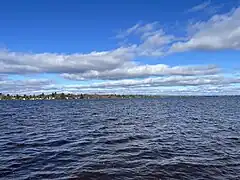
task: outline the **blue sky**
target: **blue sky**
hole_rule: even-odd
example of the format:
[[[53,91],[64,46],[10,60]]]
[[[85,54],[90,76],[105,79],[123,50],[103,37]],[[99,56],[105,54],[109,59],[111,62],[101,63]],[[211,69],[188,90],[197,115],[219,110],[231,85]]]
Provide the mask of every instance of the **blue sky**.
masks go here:
[[[31,94],[58,92],[89,93],[145,94],[190,95],[240,94],[240,71],[239,53],[240,47],[240,0],[213,0],[203,1],[199,0],[171,1],[163,1],[151,0],[146,2],[141,0],[124,1],[95,1],[91,0],[85,1],[70,0],[54,1],[34,1],[27,0],[17,1],[9,0],[2,3],[0,9],[1,14],[0,19],[0,92],[5,93]]]

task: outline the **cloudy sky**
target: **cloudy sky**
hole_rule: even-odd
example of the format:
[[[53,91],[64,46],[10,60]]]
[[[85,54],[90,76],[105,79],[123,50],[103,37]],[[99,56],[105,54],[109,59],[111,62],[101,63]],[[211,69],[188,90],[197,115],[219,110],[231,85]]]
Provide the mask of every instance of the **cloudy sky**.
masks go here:
[[[80,1],[76,0],[49,1],[45,0],[27,0],[17,1],[9,0],[1,3],[0,14],[0,92],[14,94],[33,94],[59,92],[86,93],[148,94],[179,95],[240,95],[240,0],[186,0],[182,1],[132,0],[110,1],[84,0]]]

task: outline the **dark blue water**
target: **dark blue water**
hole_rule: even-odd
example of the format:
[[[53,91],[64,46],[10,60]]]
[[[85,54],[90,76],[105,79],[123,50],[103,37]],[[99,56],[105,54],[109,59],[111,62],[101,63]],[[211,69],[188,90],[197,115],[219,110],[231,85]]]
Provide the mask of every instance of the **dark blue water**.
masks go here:
[[[152,99],[94,100],[62,101],[0,101],[0,179],[85,179],[117,179],[121,180],[128,179],[187,179],[191,180],[202,179],[240,179],[240,97],[173,97],[171,98]]]

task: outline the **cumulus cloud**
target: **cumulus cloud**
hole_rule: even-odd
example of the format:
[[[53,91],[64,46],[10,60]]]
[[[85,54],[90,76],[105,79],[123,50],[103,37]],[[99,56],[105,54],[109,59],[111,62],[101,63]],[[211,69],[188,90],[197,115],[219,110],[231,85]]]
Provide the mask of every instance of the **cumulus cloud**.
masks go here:
[[[105,79],[103,80],[116,79],[137,78],[142,78],[152,76],[156,76],[177,75],[189,76],[198,75],[203,75],[216,74],[220,72],[220,68],[214,65],[198,66],[177,66],[171,67],[167,65],[163,64],[159,64],[155,65],[137,65],[129,67],[128,66],[121,68],[117,68],[113,70],[103,71],[89,71],[85,73],[79,74],[62,74],[63,77],[67,79],[76,80],[97,79]]]
[[[44,72],[45,73],[70,73],[68,72],[77,73],[83,73],[89,70],[97,70],[101,71],[109,69],[113,69],[123,65],[129,62],[134,56],[134,51],[135,49],[133,45],[129,47],[121,47],[117,49],[111,51],[99,52],[92,52],[88,54],[65,54],[43,53],[39,54],[25,53],[14,52],[4,51],[0,51],[0,73],[10,74],[12,73],[17,74],[40,73]]]
[[[2,93],[6,93],[21,94],[27,92],[32,92],[37,90],[39,91],[44,90],[44,87],[46,87],[52,84],[53,82],[53,81],[46,79],[35,79],[19,80],[3,79],[5,80],[0,80],[0,92]]]
[[[85,53],[85,54],[78,53],[72,54],[42,53],[37,54],[29,53],[14,52],[5,50],[0,51],[0,74],[18,74],[41,73],[51,73],[64,74],[63,77],[79,79],[101,77],[104,79],[111,76],[114,78],[120,77],[120,78],[135,77],[143,77],[147,75],[161,75],[163,69],[171,69],[165,65],[160,64],[154,65],[145,65],[139,66],[135,63],[137,58],[142,57],[161,57],[173,53],[194,50],[212,50],[231,49],[240,50],[240,8],[237,8],[226,14],[218,15],[213,16],[210,20],[189,25],[187,36],[175,36],[177,35],[167,33],[158,22],[148,23],[149,24],[139,23],[128,29],[122,32],[122,37],[133,35],[139,36],[139,42],[132,43],[132,45],[124,46],[109,51]],[[143,73],[144,69],[147,71]]]
[[[173,42],[179,39],[174,36],[174,35],[166,33],[165,31],[160,24],[161,23],[155,22],[151,22],[153,23],[149,23],[143,24],[144,23],[139,23],[129,28],[117,35],[117,37],[123,38],[127,38],[130,36],[135,36],[139,39],[138,43],[135,43],[136,48],[135,50],[136,56],[146,56],[150,57],[153,56],[160,57],[165,55],[169,48],[168,46]],[[127,39],[124,40],[127,41]]]
[[[127,93],[132,94],[130,93],[139,94],[154,94],[154,93],[158,94],[165,93],[172,94],[172,92],[177,92],[183,89],[189,89],[189,92],[192,92],[193,89],[197,89],[201,93],[210,93],[210,91],[214,92],[221,89],[231,86],[238,85],[240,84],[240,79],[235,77],[227,78],[223,76],[217,75],[211,75],[207,76],[177,76],[163,77],[159,77],[140,79],[134,79],[114,80],[89,84],[70,84],[66,85],[52,84],[46,87],[45,86],[45,91],[63,91],[67,92],[96,93],[107,93],[109,92],[119,94]],[[229,93],[225,90],[225,94]],[[216,89],[210,89],[214,87]],[[187,93],[186,91],[183,92]]]
[[[240,8],[237,8],[226,14],[219,15],[215,15],[209,20],[205,22],[204,21],[193,24],[189,27],[192,33],[187,41],[179,42],[174,43],[171,48],[170,52],[180,52],[194,50],[220,50],[227,49],[240,50]]]
[[[21,92],[41,92],[64,91],[73,92],[78,91],[95,92],[101,90],[107,92],[123,92],[130,91],[134,93],[139,92],[143,92],[147,88],[149,93],[154,92],[163,92],[163,88],[177,87],[180,89],[187,87],[191,88],[212,86],[213,87],[219,87],[220,85],[229,86],[233,84],[239,84],[239,78],[235,76],[231,78],[218,75],[221,71],[220,67],[213,65],[171,66],[164,64],[140,64],[138,58],[162,57],[174,53],[194,50],[213,51],[227,49],[236,50],[240,50],[240,8],[236,8],[225,14],[215,15],[206,21],[201,21],[187,26],[185,34],[166,31],[159,22],[154,22],[145,24],[141,22],[127,29],[120,32],[117,36],[118,38],[131,40],[131,36],[138,37],[133,42],[115,49],[99,52],[67,54],[53,53],[32,53],[16,52],[5,50],[0,50],[0,92],[18,92],[21,88]],[[66,79],[84,81],[93,80],[105,80],[104,82],[85,85],[58,85],[48,80],[31,80],[19,81],[6,79],[6,75],[15,74],[32,74],[34,73],[55,73]],[[195,7],[190,11],[198,11],[210,5],[206,3]],[[171,94],[172,91],[177,92],[176,89],[168,89]],[[210,87],[206,88],[210,91]]]
[[[133,79],[115,80],[95,83],[91,84],[83,85],[76,84],[64,85],[54,85],[50,88],[63,89],[69,92],[95,93],[105,93],[128,94],[161,94],[166,95],[173,94],[177,95],[181,94],[186,95],[199,94],[203,94],[207,95],[212,94],[219,94],[221,93],[230,94],[234,92],[235,94],[239,94],[237,91],[239,88],[233,86],[240,84],[240,79],[235,77],[227,78],[223,76],[217,75],[210,75],[208,76],[180,76],[160,77],[140,79]]]
[[[176,36],[174,32],[170,34],[157,22],[149,23],[147,24],[139,23],[130,28],[125,31],[125,35],[121,37],[126,37],[130,35],[134,35],[139,37],[140,41],[137,45],[137,52],[136,50],[138,56],[164,56],[173,53],[194,50],[210,51],[219,50],[229,49],[236,50],[240,50],[240,8],[233,8],[230,12],[223,14],[217,14],[212,16],[209,20],[203,21],[198,22],[193,24],[189,24],[186,30],[186,34],[181,36]],[[193,11],[200,10],[210,5],[210,1],[208,1],[191,9]]]
[[[240,78],[236,77],[226,77],[218,75],[196,76],[183,76],[173,75],[175,76],[163,77],[158,77],[139,79],[110,80],[108,81],[100,82],[89,84],[66,84],[68,85],[61,84],[57,84],[52,81],[45,79],[16,80],[10,80],[0,81],[0,92],[4,93],[19,94],[27,94],[31,93],[39,94],[43,92],[46,93],[58,92],[73,93],[102,93],[131,94],[178,94],[186,94],[193,93],[193,91],[197,91],[198,93],[207,94],[215,92],[221,92],[221,88],[226,95],[229,92],[236,92],[239,86],[235,86],[240,84]],[[231,86],[232,87],[231,91],[226,88]]]
[[[106,88],[125,87],[147,87],[176,86],[190,86],[211,85],[221,85],[232,84],[236,84],[240,83],[240,79],[238,78],[227,78],[223,76],[215,75],[211,75],[209,76],[177,76],[163,77],[159,77],[140,79],[131,79],[117,80],[109,81],[87,85],[83,85],[75,86],[77,88]],[[72,87],[72,85],[68,86],[64,86],[67,87]]]

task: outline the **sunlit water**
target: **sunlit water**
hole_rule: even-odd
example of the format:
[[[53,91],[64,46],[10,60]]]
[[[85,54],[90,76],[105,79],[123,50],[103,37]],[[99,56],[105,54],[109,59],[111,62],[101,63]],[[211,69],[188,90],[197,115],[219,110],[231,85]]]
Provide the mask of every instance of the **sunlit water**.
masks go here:
[[[170,97],[172,98],[148,99],[98,100],[58,101],[0,101],[0,179],[105,179],[117,179],[121,180],[136,179],[188,179],[192,180],[201,179],[240,179],[240,97]]]

